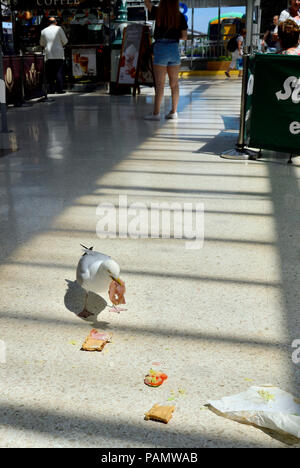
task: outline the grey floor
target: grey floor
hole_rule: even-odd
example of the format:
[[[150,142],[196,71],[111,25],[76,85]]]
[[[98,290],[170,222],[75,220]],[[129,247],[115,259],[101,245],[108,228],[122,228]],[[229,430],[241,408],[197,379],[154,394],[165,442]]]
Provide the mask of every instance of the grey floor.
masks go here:
[[[240,104],[240,80],[198,79],[182,81],[178,121],[145,122],[142,117],[152,109],[153,90],[143,89],[140,97],[110,96],[102,93],[62,95],[49,104],[36,103],[30,108],[10,109],[7,116],[11,135],[1,136],[0,167],[0,291],[0,338],[6,349],[6,362],[0,364],[0,447],[290,447],[281,437],[218,416],[204,406],[208,400],[240,392],[254,384],[273,384],[300,397],[300,365],[292,362],[292,340],[300,339],[299,298],[300,158],[295,158],[293,166],[285,164],[287,156],[267,153],[261,161],[228,161],[218,157],[221,152],[234,147],[237,140]],[[133,203],[142,203],[148,209],[155,203],[176,203],[179,211],[186,203],[195,217],[197,204],[204,207],[204,245],[198,249],[187,249],[187,238],[177,239],[173,230],[169,238],[146,238],[149,229],[142,225],[140,238],[125,237],[118,229],[115,237],[101,238],[96,234],[104,204],[118,213],[119,195],[133,209]],[[110,255],[121,265],[121,277],[127,284],[127,310],[117,316],[106,309],[107,294],[90,294],[88,307],[96,313],[94,320],[84,321],[77,316],[83,305],[83,291],[74,283],[76,266],[81,254],[80,242]],[[103,353],[80,352],[81,345],[92,326],[113,333],[113,343],[107,345]],[[154,403],[175,404],[174,416],[168,425],[144,420],[144,414]],[[169,377],[162,387],[154,389],[144,386],[143,379],[153,361],[159,361]],[[170,97],[167,91],[163,111],[169,112]]]

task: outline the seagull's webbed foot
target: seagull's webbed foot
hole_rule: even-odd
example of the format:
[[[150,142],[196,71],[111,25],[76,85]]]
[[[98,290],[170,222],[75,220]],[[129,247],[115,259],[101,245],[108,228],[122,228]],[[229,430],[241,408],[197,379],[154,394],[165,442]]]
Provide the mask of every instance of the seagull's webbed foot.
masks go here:
[[[78,317],[84,318],[88,318],[89,316],[93,316],[94,314],[90,312],[85,308],[78,314]]]
[[[126,311],[127,310],[126,308],[118,307],[115,305],[111,305],[113,306],[109,306],[109,310],[110,312],[119,313],[122,311]]]

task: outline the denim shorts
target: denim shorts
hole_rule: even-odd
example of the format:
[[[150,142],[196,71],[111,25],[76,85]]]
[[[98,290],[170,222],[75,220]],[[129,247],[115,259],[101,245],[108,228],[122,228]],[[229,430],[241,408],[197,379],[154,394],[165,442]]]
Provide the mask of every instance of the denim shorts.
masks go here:
[[[177,66],[181,64],[181,61],[179,51],[179,45],[177,41],[169,39],[157,39],[154,44],[154,59],[153,61],[154,65],[158,65],[167,67],[170,66]]]
[[[236,63],[237,69],[238,70],[243,70],[243,58],[238,58]]]

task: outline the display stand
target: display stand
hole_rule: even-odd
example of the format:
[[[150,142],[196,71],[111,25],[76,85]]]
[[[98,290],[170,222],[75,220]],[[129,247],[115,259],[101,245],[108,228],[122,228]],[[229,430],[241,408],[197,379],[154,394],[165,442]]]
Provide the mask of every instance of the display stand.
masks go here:
[[[262,149],[289,154],[288,164],[292,164],[292,158],[300,154],[300,98],[299,67],[299,57],[276,54],[256,54],[251,56],[244,56],[244,73],[242,91],[240,130],[238,142],[235,150],[223,153],[221,157],[228,159],[257,159],[262,157]],[[258,148],[257,152],[251,158],[252,148]]]
[[[155,86],[151,48],[150,30],[147,26],[140,24],[132,24],[124,28],[122,45],[119,63],[116,86],[131,86],[133,89],[133,95],[135,96],[136,92],[140,92],[140,85],[151,86],[149,87]]]

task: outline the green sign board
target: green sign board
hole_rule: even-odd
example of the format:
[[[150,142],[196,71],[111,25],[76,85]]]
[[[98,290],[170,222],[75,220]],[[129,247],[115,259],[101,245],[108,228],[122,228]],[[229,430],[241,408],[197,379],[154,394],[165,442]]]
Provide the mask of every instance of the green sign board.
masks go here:
[[[255,62],[254,72],[248,80],[248,87],[247,91],[248,107],[246,114],[246,138],[248,146],[258,148],[300,154],[300,56],[295,56],[273,55],[256,55],[254,60]],[[248,105],[251,98],[251,106]]]

